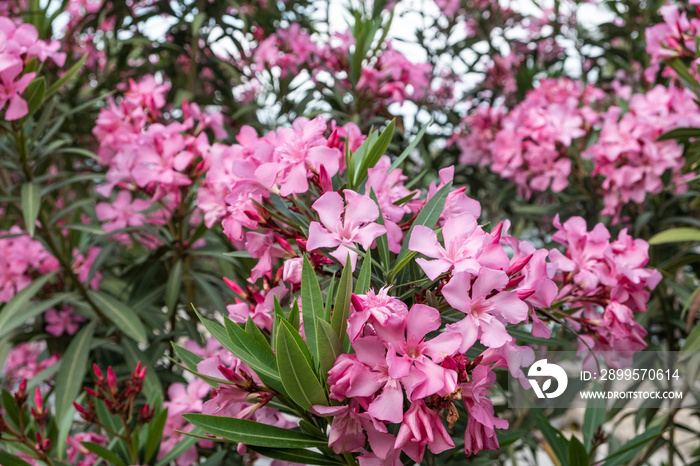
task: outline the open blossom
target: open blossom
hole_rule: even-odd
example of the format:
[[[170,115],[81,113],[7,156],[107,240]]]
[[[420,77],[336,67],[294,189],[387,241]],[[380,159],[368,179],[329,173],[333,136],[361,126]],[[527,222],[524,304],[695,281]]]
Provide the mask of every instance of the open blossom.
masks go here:
[[[321,222],[311,222],[309,229],[309,239],[307,245],[308,250],[312,251],[321,248],[336,248],[330,254],[344,266],[349,254],[352,269],[354,270],[358,254],[353,250],[359,243],[364,250],[369,250],[372,243],[378,236],[386,233],[386,228],[382,225],[373,222],[379,217],[379,210],[375,202],[367,196],[359,194],[351,190],[344,190],[345,200],[336,192],[326,192],[311,206],[318,212]]]
[[[279,185],[279,191],[282,196],[287,196],[294,193],[304,193],[308,191],[308,178],[313,174],[321,174],[322,169],[329,178],[338,172],[341,155],[339,150],[327,146],[327,140],[322,136],[327,126],[325,121],[321,116],[311,120],[300,118],[296,119],[292,128],[281,128],[277,130],[275,145],[272,161],[260,165],[255,171],[256,178],[265,186],[271,189],[274,185]]]
[[[492,348],[500,347],[512,340],[505,327],[507,323],[520,323],[528,318],[528,305],[523,302],[515,291],[505,291],[509,280],[508,276],[504,271],[482,268],[476,276],[466,272],[460,272],[453,275],[448,284],[443,287],[442,292],[450,306],[466,314],[463,320],[447,326],[448,331],[459,333],[463,339],[459,351],[465,353],[478,339],[485,345]]]
[[[493,237],[481,229],[476,220],[470,213],[461,216],[448,219],[443,226],[442,232],[445,246],[440,245],[434,230],[420,225],[415,226],[409,242],[409,249],[420,253],[434,260],[419,258],[415,260],[432,281],[447,271],[459,272],[467,271],[473,274],[477,274],[482,265],[497,268],[507,268],[509,260],[503,249]]]
[[[79,323],[86,320],[82,317],[75,314],[72,306],[67,306],[60,310],[57,310],[52,308],[46,311],[44,315],[44,319],[46,323],[46,331],[53,336],[59,336],[63,334],[71,335],[75,334],[79,327]]]
[[[129,226],[142,226],[145,222],[145,216],[141,212],[149,208],[152,202],[140,199],[132,199],[128,191],[120,191],[117,195],[115,201],[110,203],[105,202],[97,204],[96,209],[96,213],[99,220],[105,222],[103,229],[108,232],[125,228]]]
[[[648,82],[654,82],[661,63],[665,59],[673,57],[695,57],[697,35],[700,30],[700,18],[689,18],[686,12],[680,10],[678,5],[669,4],[660,7],[659,11],[663,18],[664,22],[652,26],[646,29],[645,33],[646,51],[651,58],[651,64],[643,73]],[[666,70],[664,76],[674,72]]]

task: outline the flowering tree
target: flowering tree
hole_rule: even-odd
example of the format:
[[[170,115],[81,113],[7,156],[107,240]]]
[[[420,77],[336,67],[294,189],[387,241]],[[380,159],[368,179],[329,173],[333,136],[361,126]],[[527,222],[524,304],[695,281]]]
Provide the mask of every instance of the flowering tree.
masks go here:
[[[248,1],[13,1],[0,2],[0,389],[0,464],[250,464],[267,457],[277,464],[388,464],[514,461],[536,462],[543,453],[559,464],[641,464],[665,447],[668,464],[691,455],[674,443],[676,432],[698,430],[679,422],[680,403],[635,418],[642,433],[623,444],[615,435],[616,412],[591,405],[582,420],[582,436],[562,432],[557,409],[533,416],[504,404],[508,377],[529,388],[526,369],[551,348],[589,355],[604,352],[610,368],[629,367],[633,353],[648,349],[699,351],[698,298],[697,138],[700,134],[697,12],[685,4],[660,5],[613,2],[593,7],[611,19],[585,25],[589,4],[567,1],[528,14],[521,6],[479,1],[392,2]],[[405,24],[416,25],[410,48],[398,37]],[[698,391],[691,380],[685,389],[696,398]]]

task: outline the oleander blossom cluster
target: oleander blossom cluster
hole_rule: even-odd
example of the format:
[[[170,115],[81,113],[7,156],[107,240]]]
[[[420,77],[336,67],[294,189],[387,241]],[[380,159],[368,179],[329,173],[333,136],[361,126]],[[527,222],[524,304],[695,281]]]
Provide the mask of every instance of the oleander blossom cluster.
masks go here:
[[[12,121],[24,117],[28,112],[28,104],[21,95],[36,76],[36,71],[24,72],[26,65],[35,58],[40,64],[46,62],[49,58],[60,67],[64,65],[66,57],[65,53],[59,52],[60,45],[58,41],[47,42],[39,39],[39,35],[35,27],[30,24],[16,23],[6,17],[1,17],[0,22],[0,111],[5,110],[3,120]]]
[[[215,138],[224,139],[227,134],[223,128],[223,117],[219,112],[203,112],[198,105],[184,101],[181,109],[166,108],[166,95],[170,86],[166,83],[161,83],[153,76],[146,76],[137,82],[130,80],[122,98],[110,101],[108,106],[101,110],[93,132],[99,142],[98,155],[102,164],[107,168],[106,181],[97,191],[108,198],[117,190],[114,201],[99,203],[96,208],[97,218],[103,222],[103,229],[108,232],[115,232],[118,240],[126,242],[131,239],[123,230],[130,227],[139,227],[145,224],[161,225],[166,223],[177,211],[200,175],[207,169],[216,153],[210,144],[208,130]],[[170,113],[181,112],[183,121],[166,121],[163,114],[166,110]],[[141,239],[152,245],[157,243],[154,239],[142,233]],[[198,214],[192,217],[192,223],[197,222]]]
[[[688,12],[680,10],[679,5],[670,4],[662,6],[659,10],[664,21],[645,30],[646,51],[652,59],[650,65],[644,72],[645,78],[650,82],[654,82],[656,76],[664,59],[675,57],[691,58],[693,65],[697,65],[698,61],[696,52],[697,48],[696,41],[700,25],[700,18],[688,18]],[[675,76],[675,72],[667,66],[663,72],[664,76]],[[689,71],[696,75],[695,66],[689,66]]]
[[[549,188],[554,192],[560,192],[568,186],[572,163],[568,153],[574,142],[585,136],[598,117],[589,105],[602,96],[601,92],[590,86],[585,87],[580,83],[567,78],[543,79],[537,88],[529,92],[524,100],[503,116],[498,110],[479,110],[476,116],[467,119],[466,124],[475,124],[465,142],[458,145],[463,148],[462,163],[486,165],[487,161],[491,170],[516,185],[520,194],[528,198],[532,193],[545,191]],[[483,157],[487,146],[490,157]],[[473,145],[477,149],[474,154],[469,153]]]
[[[601,213],[619,221],[622,208],[629,203],[641,204],[649,195],[661,193],[666,187],[662,177],[667,172],[671,174],[672,187],[679,192],[684,189],[687,176],[682,173],[685,162],[681,146],[674,140],[657,141],[658,137],[670,130],[683,127],[697,127],[700,123],[700,114],[690,91],[673,87],[668,88],[658,85],[646,93],[632,95],[629,101],[629,111],[625,112],[619,107],[612,105],[602,117],[599,139],[582,153],[582,158],[591,159],[594,165],[592,176],[600,175],[602,179],[601,186],[604,196],[604,207]]]
[[[573,217],[562,223],[557,216],[553,222],[558,231],[553,235],[553,239],[566,247],[565,254],[554,248],[549,254],[550,259],[557,267],[557,282],[559,289],[556,299],[562,306],[577,310],[566,319],[582,332],[578,350],[583,353],[589,349],[608,352],[606,356],[617,354],[607,362],[613,367],[628,367],[632,353],[644,349],[646,345],[644,338],[648,332],[635,320],[635,313],[645,312],[650,291],[656,287],[662,277],[659,271],[645,267],[648,261],[648,243],[640,239],[633,239],[625,228],[620,231],[618,237],[611,241],[611,235],[605,226],[599,223],[588,232],[585,220],[580,217]]]

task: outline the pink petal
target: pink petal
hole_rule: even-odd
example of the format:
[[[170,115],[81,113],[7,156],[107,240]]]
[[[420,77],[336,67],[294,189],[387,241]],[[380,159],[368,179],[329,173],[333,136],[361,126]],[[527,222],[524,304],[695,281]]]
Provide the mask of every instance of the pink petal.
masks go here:
[[[311,222],[309,226],[309,238],[307,244],[307,250],[312,251],[321,248],[330,248],[338,246],[341,243],[337,239],[317,222]]]
[[[439,258],[444,250],[437,240],[437,235],[433,230],[422,225],[418,225],[413,228],[409,241],[409,245],[408,249],[422,254],[431,258]]]
[[[374,418],[394,423],[400,423],[403,418],[403,390],[399,387],[394,387],[387,385],[379,396],[369,405],[368,412]]]
[[[443,295],[452,308],[465,312],[471,307],[471,300],[469,297],[469,293],[471,286],[471,275],[466,272],[460,272],[453,275],[449,282],[443,287],[442,292]]]
[[[414,341],[418,343],[426,334],[439,328],[441,321],[440,314],[438,310],[429,306],[421,304],[414,304],[411,309],[406,319],[407,331],[407,340],[409,343]]]
[[[444,273],[448,271],[453,264],[441,259],[432,260],[428,260],[421,258],[417,258],[419,259],[415,259],[416,263],[420,266],[426,275],[430,280],[434,280]]]
[[[345,213],[344,222],[345,226],[358,226],[364,223],[372,222],[378,218],[379,214],[379,209],[375,202],[367,196],[359,194],[351,190],[344,190],[344,193],[347,205]]]
[[[472,290],[472,300],[482,299],[489,295],[492,290],[500,290],[504,288],[508,281],[508,276],[503,270],[494,270],[486,267],[482,267],[474,283]]]
[[[344,203],[342,197],[336,192],[327,192],[313,203],[312,207],[319,215],[322,224],[330,230],[334,230],[341,222],[341,218],[344,208]]]
[[[371,223],[360,228],[357,233],[353,236],[352,240],[361,244],[364,250],[368,250],[375,239],[380,236],[386,233],[386,228],[382,225],[375,223]]]

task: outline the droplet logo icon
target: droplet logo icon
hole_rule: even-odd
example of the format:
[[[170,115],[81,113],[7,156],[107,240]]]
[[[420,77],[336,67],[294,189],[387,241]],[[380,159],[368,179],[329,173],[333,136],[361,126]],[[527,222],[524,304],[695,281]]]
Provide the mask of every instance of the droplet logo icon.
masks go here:
[[[547,362],[547,359],[542,359],[535,362],[528,370],[528,379],[532,386],[533,390],[538,398],[555,398],[563,394],[567,387],[568,383],[568,378],[566,373],[562,367],[556,364]],[[557,383],[556,389],[551,392],[547,391],[551,388],[553,378]],[[543,383],[541,388],[537,379],[542,377],[549,377]]]

